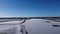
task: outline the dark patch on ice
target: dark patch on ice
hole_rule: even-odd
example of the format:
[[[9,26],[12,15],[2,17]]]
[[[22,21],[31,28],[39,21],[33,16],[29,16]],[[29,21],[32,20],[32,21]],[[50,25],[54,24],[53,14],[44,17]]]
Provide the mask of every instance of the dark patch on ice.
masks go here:
[[[52,23],[49,21],[44,21],[44,22],[48,23]]]
[[[60,27],[60,25],[51,25],[54,27]]]

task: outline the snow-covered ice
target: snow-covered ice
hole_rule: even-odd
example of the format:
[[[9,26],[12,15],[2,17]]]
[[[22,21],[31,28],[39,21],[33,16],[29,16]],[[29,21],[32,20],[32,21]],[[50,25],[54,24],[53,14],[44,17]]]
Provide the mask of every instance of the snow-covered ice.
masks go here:
[[[23,24],[25,25],[27,30],[29,34],[60,34],[60,27],[54,27],[51,25],[60,25],[60,23],[58,22],[51,21],[48,23],[44,21],[48,21],[47,20],[41,19],[32,19],[27,21]]]
[[[49,21],[51,22],[46,22],[44,21],[48,21],[50,20],[38,19],[30,19],[32,20],[28,20],[23,24],[21,25],[24,25],[26,30],[28,33],[29,34],[60,34],[60,27],[54,27],[51,25],[60,25],[60,23],[59,22]],[[10,22],[6,22],[6,23],[13,24],[18,24],[16,25],[0,25],[0,33],[3,32],[10,32],[10,34],[21,34],[20,30],[20,26],[18,25],[19,21],[14,21],[16,22],[12,21]],[[2,24],[2,23],[1,22],[1,24]],[[4,24],[5,24],[5,23],[4,23]]]

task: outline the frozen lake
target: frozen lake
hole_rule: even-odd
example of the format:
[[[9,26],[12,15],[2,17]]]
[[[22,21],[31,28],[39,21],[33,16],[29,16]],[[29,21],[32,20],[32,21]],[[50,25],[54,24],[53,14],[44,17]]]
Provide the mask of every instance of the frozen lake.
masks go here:
[[[60,34],[60,27],[54,27],[51,25],[60,25],[60,23],[58,22],[52,22],[54,21],[47,22],[45,22],[50,20],[38,19],[30,19],[32,20],[28,20],[22,25],[24,25],[26,30],[28,33],[29,34]],[[8,31],[8,30],[10,30],[9,33],[10,31],[11,33],[9,34],[20,34],[22,33],[18,30],[20,30],[20,26],[18,25],[0,25],[0,33],[6,31],[8,32]],[[5,23],[16,24],[20,22],[18,21],[13,22],[15,21],[13,21],[11,22],[7,22]],[[1,22],[1,24],[2,24],[2,23]]]

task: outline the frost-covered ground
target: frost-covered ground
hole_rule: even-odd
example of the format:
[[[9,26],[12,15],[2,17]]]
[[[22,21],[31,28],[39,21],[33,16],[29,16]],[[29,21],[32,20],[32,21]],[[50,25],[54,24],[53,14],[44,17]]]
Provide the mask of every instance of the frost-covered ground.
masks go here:
[[[60,25],[60,23],[58,22],[52,22],[54,21],[47,22],[45,22],[50,20],[38,19],[30,19],[32,20],[28,20],[23,24],[25,27],[25,28],[28,33],[29,34],[60,34],[60,27],[54,27],[51,25]],[[7,34],[9,33],[12,34],[20,34],[22,33],[18,30],[20,30],[20,26],[18,24],[19,23],[21,22],[17,21],[11,21],[13,22],[9,21],[11,22],[4,22],[4,24],[7,24],[5,23],[10,24],[8,23],[12,24],[16,24],[18,25],[0,25],[0,34],[5,34],[3,33],[8,32]],[[1,24],[2,24],[2,23],[1,22]]]

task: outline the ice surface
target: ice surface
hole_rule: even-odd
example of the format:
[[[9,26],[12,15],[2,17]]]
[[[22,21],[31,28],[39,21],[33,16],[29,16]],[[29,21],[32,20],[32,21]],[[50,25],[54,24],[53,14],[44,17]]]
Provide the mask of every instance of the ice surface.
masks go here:
[[[22,25],[25,26],[25,29],[28,32],[28,34],[60,34],[60,27],[54,27],[52,25],[60,25],[60,23],[58,22],[51,21],[47,23],[46,21],[49,21],[49,20],[44,20],[44,19],[31,19],[31,20],[28,20],[23,24]],[[4,32],[3,34],[6,32],[14,32],[9,34],[21,34],[21,32],[19,31],[20,30],[20,26],[19,25],[0,25],[0,34],[3,32]],[[16,23],[20,23],[15,21],[15,22],[12,21],[11,24],[16,24]],[[8,22],[7,23],[8,23]],[[10,23],[10,22],[9,23]],[[16,22],[16,23],[15,22]],[[25,34],[25,33],[24,34]]]
[[[44,21],[48,21],[47,20],[41,19],[32,19],[27,21],[23,24],[25,25],[27,30],[29,34],[60,34],[60,27],[54,27],[51,25],[60,25],[60,23],[58,22],[51,21],[48,23]]]

